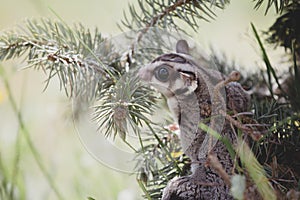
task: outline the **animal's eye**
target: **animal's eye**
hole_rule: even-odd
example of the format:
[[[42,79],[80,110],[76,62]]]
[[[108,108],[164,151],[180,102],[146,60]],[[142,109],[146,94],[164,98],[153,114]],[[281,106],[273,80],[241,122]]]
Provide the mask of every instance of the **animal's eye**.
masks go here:
[[[169,78],[169,71],[167,66],[163,65],[159,67],[155,70],[155,76],[159,81],[163,82],[167,82]]]

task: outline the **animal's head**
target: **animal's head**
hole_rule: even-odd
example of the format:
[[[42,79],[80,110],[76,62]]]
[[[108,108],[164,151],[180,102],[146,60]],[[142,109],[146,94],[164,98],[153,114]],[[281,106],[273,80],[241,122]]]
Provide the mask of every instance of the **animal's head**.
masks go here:
[[[178,40],[176,47],[176,53],[172,53],[164,54],[160,56],[155,59],[150,63],[143,67],[139,71],[139,77],[144,81],[151,84],[167,97],[184,94],[188,94],[192,92],[197,88],[198,80],[198,73],[197,75],[195,64],[192,58],[189,54],[189,48],[187,42],[184,40]]]

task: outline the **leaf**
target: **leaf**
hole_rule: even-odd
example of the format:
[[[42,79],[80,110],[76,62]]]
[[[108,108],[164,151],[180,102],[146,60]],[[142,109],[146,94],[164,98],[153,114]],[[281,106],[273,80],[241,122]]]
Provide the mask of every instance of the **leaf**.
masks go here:
[[[281,89],[281,84],[280,86],[279,80],[273,67],[272,66],[268,56],[262,42],[261,41],[257,31],[253,23],[251,23],[251,26],[257,40],[262,53],[262,56],[265,63],[267,69],[268,79],[268,84],[269,90],[273,98],[274,98],[273,90],[272,86],[273,86],[271,79],[271,75],[272,75],[276,82],[279,88]]]
[[[266,176],[263,167],[260,165],[252,151],[244,141],[240,139],[238,139],[236,149],[236,151],[240,158],[243,165],[247,170],[249,174],[256,186],[260,194],[263,198],[264,200],[275,199],[276,199],[276,195],[274,190]]]

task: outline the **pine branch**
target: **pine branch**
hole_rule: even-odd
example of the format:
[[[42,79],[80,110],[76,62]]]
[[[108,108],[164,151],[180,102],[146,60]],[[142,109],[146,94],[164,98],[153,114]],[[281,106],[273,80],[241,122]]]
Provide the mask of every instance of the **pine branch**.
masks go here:
[[[283,14],[279,17],[278,17],[276,21],[269,29],[267,33],[269,37],[267,41],[274,44],[278,45],[291,50],[294,48],[295,52],[299,55],[300,55],[300,30],[299,23],[298,19],[300,18],[300,2],[298,1],[293,1],[293,2],[289,4],[282,10]],[[293,48],[293,44],[294,42],[294,46]]]
[[[96,99],[101,104],[94,107],[95,111],[94,115],[100,131],[104,131],[106,136],[118,134],[125,142],[126,136],[129,126],[138,133],[138,128],[144,122],[150,123],[148,117],[154,107],[155,98],[152,91],[138,83],[135,74],[127,72],[126,68],[130,66],[132,68],[137,64],[124,59],[123,53],[124,49],[120,49],[112,41],[103,39],[100,33],[96,29],[93,35],[90,30],[85,28],[80,24],[72,28],[61,22],[54,22],[43,18],[41,21],[33,20],[28,20],[25,25],[25,30],[21,29],[14,31],[8,32],[0,36],[0,60],[6,60],[15,58],[24,57],[28,64],[27,68],[41,69],[48,74],[45,88],[55,75],[59,78],[61,86],[69,97],[76,97],[75,99],[90,105]],[[141,55],[138,51],[136,55]]]
[[[139,12],[135,5],[129,5],[130,18],[124,13],[124,20],[121,21],[123,25],[131,30],[139,29],[136,34],[135,41],[131,46],[130,53],[129,51],[127,56],[131,61],[132,57],[135,53],[135,45],[140,42],[142,38],[149,30],[151,28],[153,36],[153,32],[160,32],[159,30],[157,31],[156,28],[166,28],[178,30],[184,33],[187,33],[185,29],[181,28],[178,22],[183,21],[195,31],[197,31],[198,27],[198,19],[203,19],[207,21],[210,19],[214,19],[215,15],[210,7],[224,8],[226,3],[229,3],[229,0],[163,0],[144,0],[138,0],[138,6]],[[119,26],[122,31],[122,28],[119,24]]]
[[[144,191],[146,197],[152,199],[161,199],[163,189],[166,187],[168,182],[175,177],[185,175],[188,173],[190,165],[190,159],[183,155],[178,136],[174,133],[160,127],[155,127],[155,129],[149,132],[148,137],[145,138],[144,141],[147,145],[137,153],[136,160],[137,179],[139,183],[142,187]]]
[[[263,5],[263,3],[267,1],[267,5],[266,7],[265,14],[267,14],[269,10],[272,6],[274,7],[276,12],[279,13],[283,12],[283,11],[289,4],[289,3],[298,1],[296,0],[254,0],[252,1],[256,2],[255,7],[253,8],[258,9]]]
[[[109,68],[102,63],[98,57],[95,58],[91,53],[90,50],[99,54],[103,53],[103,49],[101,53],[100,45],[103,40],[102,36],[96,29],[94,35],[92,35],[89,29],[86,29],[80,24],[76,26],[72,29],[59,22],[55,22],[45,19],[39,21],[35,20],[27,20],[25,26],[25,30],[21,29],[14,31],[4,33],[0,39],[0,60],[7,60],[25,56],[28,63],[28,67],[32,67],[38,69],[42,69],[48,73],[47,85],[53,76],[58,76],[61,84],[61,88],[64,88],[68,96],[83,93],[90,97],[95,94],[99,86],[98,85],[97,80],[115,79],[112,75],[117,70],[113,68]],[[109,59],[108,49],[105,55],[100,55]]]
[[[163,28],[174,28],[178,30],[184,30],[177,24],[176,18],[186,23],[196,32],[198,25],[197,19],[202,19],[206,20],[213,19],[215,15],[210,7],[213,6],[220,8],[224,8],[225,4],[229,2],[228,0],[174,0],[170,1],[164,0],[153,0],[155,1],[145,0],[147,1],[138,0],[139,11],[137,11],[136,6],[130,5],[129,8],[131,21],[125,13],[124,16],[125,20],[122,21],[123,25],[131,30],[136,28],[144,30],[141,32],[146,32],[149,27],[157,26]]]
[[[137,77],[131,73],[123,75],[113,88],[112,87],[108,87],[101,90],[98,96],[98,101],[100,104],[95,106],[94,119],[99,125],[99,130],[104,131],[104,135],[108,137],[112,135],[114,138],[117,134],[125,141],[126,139],[126,133],[128,133],[129,129],[133,130],[135,134],[140,135],[140,128],[147,123],[151,123],[151,122],[146,115],[151,115],[155,106],[156,98],[151,90],[140,83]],[[143,147],[142,141],[140,146]]]

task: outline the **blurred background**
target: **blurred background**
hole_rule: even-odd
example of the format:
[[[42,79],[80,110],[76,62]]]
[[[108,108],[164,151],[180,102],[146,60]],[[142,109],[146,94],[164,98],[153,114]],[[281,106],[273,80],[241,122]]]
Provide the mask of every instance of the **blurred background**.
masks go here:
[[[92,157],[84,147],[79,138],[72,120],[72,106],[70,101],[60,89],[58,80],[54,78],[47,89],[43,91],[47,76],[42,71],[28,70],[20,70],[27,64],[20,60],[15,60],[1,63],[5,70],[12,92],[19,110],[22,114],[26,127],[46,169],[53,179],[58,189],[66,199],[86,199],[90,197],[97,199],[113,200],[118,199],[127,200],[142,199],[141,192],[134,175],[117,171],[100,163]],[[264,8],[257,11],[253,10],[254,5],[251,0],[246,1],[232,0],[230,5],[224,10],[218,10],[216,20],[209,22],[201,22],[199,32],[190,34],[206,49],[212,47],[219,52],[224,54],[229,60],[234,60],[238,68],[245,70],[256,70],[264,67],[259,54],[259,50],[250,27],[250,22],[254,23],[259,30],[267,30],[275,20],[275,14],[271,11],[264,17]],[[22,26],[23,19],[28,19],[44,17],[56,19],[54,12],[61,18],[70,25],[79,22],[92,29],[96,26],[104,36],[112,36],[122,33],[117,25],[123,17],[123,11],[128,9],[128,3],[135,3],[135,0],[63,0],[0,0],[0,33],[18,26]],[[18,169],[18,178],[17,183],[21,189],[19,193],[28,199],[53,199],[57,198],[34,159],[18,123],[17,117],[11,106],[6,88],[2,79],[0,79],[0,162],[7,177],[13,176],[16,162]],[[103,151],[109,157],[113,157],[117,159],[119,155],[111,154],[104,146]],[[280,54],[277,52],[272,52],[272,57]]]

